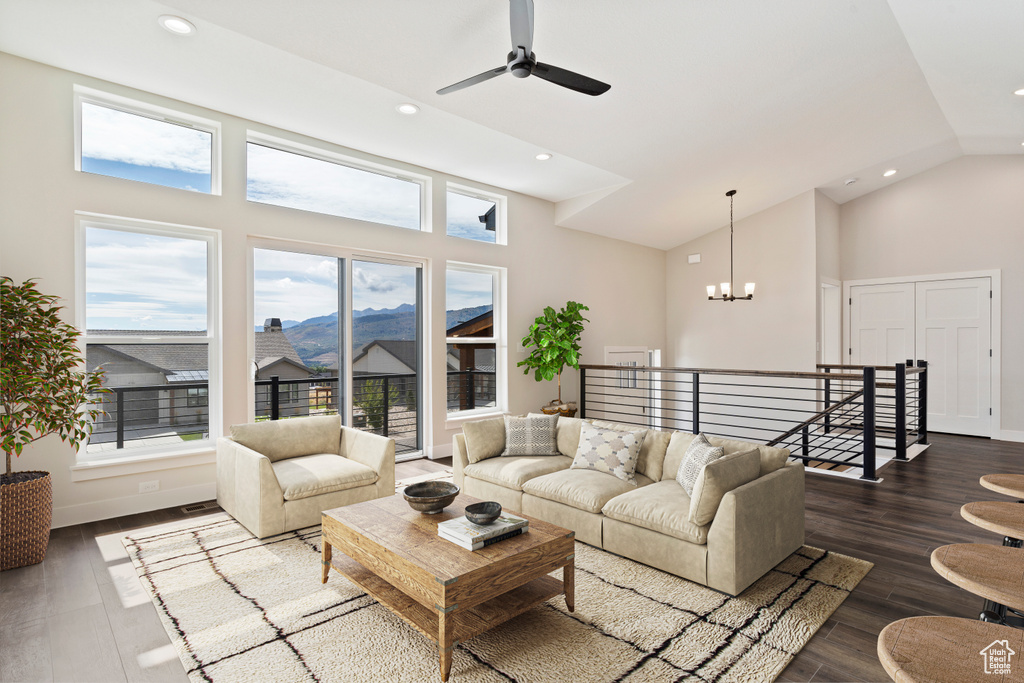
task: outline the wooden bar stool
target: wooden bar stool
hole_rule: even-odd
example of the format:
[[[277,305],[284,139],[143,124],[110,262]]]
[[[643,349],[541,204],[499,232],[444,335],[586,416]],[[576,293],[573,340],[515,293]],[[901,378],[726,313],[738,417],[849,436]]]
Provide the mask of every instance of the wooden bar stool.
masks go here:
[[[1024,499],[1024,475],[1016,474],[992,474],[981,477],[980,484],[987,489],[1006,495],[1020,499]]]
[[[967,521],[979,527],[1004,536],[1003,545],[1008,547],[1021,548],[1022,544],[1021,538],[1024,537],[1024,505],[1012,502],[992,501],[966,503],[961,509],[961,515]]]
[[[953,544],[940,547],[933,551],[930,559],[932,567],[942,576],[955,585],[987,600],[980,618],[984,621],[1005,622],[1007,608],[1016,612],[1024,611],[1024,554],[1018,548],[981,544]]]
[[[882,630],[877,640],[877,655],[887,674],[899,683],[947,681],[951,682],[983,681],[1024,682],[1024,631],[996,624],[954,617],[929,616],[908,618],[891,623]]]

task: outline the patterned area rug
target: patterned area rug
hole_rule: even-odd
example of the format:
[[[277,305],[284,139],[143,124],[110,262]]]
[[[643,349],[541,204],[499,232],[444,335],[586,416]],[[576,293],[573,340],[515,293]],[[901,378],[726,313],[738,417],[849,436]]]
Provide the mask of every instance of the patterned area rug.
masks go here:
[[[626,681],[634,683],[661,681],[773,681],[870,569],[871,563],[805,546],[735,599],[602,550],[576,543],[576,613],[568,613],[561,596],[456,647],[451,682],[530,681]],[[192,681],[440,681],[435,645],[334,571],[327,585],[320,582],[320,529],[316,526],[259,541],[225,513],[137,531],[123,541]]]

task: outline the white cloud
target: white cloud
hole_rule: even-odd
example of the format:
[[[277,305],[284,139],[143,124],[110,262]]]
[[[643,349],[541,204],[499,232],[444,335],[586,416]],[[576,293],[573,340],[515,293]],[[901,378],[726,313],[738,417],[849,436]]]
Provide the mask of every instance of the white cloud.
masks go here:
[[[329,315],[338,310],[337,277],[337,259],[323,256],[262,249],[256,249],[254,255],[255,294],[254,319],[258,325],[268,318],[290,319],[302,321],[310,318]]]
[[[414,183],[249,143],[248,148],[248,180],[247,195],[249,200],[402,227],[416,229],[420,228],[420,186]]]
[[[195,173],[211,174],[211,134],[182,126],[119,111],[87,103],[82,103],[82,157],[142,165]]]
[[[354,310],[390,308],[395,308],[403,304],[416,304],[416,267],[358,261],[354,261],[353,266],[352,279],[353,283],[352,300]]]

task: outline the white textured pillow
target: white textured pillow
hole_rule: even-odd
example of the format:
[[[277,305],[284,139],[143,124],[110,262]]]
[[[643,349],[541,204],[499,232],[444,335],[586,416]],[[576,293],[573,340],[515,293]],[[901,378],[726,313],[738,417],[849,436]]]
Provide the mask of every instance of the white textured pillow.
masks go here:
[[[677,482],[685,489],[688,495],[692,496],[697,481],[703,467],[714,460],[721,458],[724,454],[724,448],[714,446],[709,442],[704,434],[699,434],[692,441],[686,451],[678,470],[676,477]]]
[[[556,434],[556,426],[558,415],[546,415],[533,417],[505,417],[505,449],[501,456],[537,455],[557,455]]]
[[[647,430],[625,431],[599,428],[583,421],[580,426],[580,436],[579,445],[570,469],[591,469],[610,474],[636,486],[635,471],[640,448]]]

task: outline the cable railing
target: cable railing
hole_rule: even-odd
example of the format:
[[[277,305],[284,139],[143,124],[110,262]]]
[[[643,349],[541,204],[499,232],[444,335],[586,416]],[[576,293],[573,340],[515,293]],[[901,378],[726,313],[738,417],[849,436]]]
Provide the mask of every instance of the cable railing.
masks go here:
[[[843,472],[860,471],[861,479],[876,480],[876,447],[894,448],[898,459],[906,459],[907,443],[926,443],[925,411],[926,363],[914,368],[892,367],[892,381],[878,381],[878,369],[871,367],[831,367],[822,372],[792,372],[691,368],[656,368],[609,365],[580,365],[580,416],[648,427],[688,431],[762,443],[789,449],[792,456],[815,468]],[[893,447],[884,443],[886,437],[895,441]],[[904,439],[893,438],[903,432]]]
[[[108,387],[108,392],[98,395],[97,399],[103,412],[97,417],[87,448],[89,453],[132,447],[155,445],[163,443],[197,440],[208,437],[209,430],[208,384],[204,382],[144,385]]]

